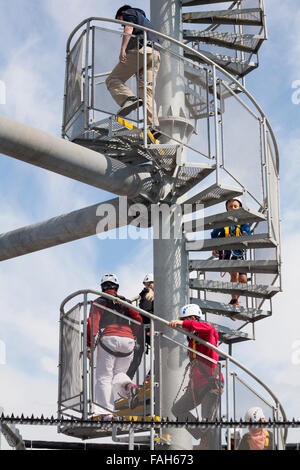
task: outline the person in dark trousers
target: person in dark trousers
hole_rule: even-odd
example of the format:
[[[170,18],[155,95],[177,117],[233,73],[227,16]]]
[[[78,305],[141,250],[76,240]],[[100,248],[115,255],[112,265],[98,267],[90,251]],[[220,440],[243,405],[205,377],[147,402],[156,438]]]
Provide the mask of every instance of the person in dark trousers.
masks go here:
[[[160,66],[160,52],[158,48],[155,44],[159,43],[158,37],[152,33],[147,32],[147,45],[146,49],[147,59],[147,64],[146,77],[143,76],[143,59],[144,55],[143,38],[144,37],[143,30],[139,29],[138,26],[153,28],[144,11],[138,8],[125,5],[118,9],[115,19],[135,24],[136,27],[125,25],[124,30],[119,58],[119,62],[113,70],[106,80],[106,86],[113,98],[121,107],[117,113],[120,116],[124,117],[143,104],[144,86],[144,80],[146,79],[147,102],[144,106],[147,113],[147,122],[154,137],[158,138],[160,134],[158,130],[159,124],[156,105],[154,97],[154,93],[157,76]],[[125,84],[130,77],[138,74],[140,75],[139,86],[139,97],[135,96],[131,89]]]
[[[113,274],[106,274],[102,277],[101,284],[102,292],[110,295],[116,298],[116,301],[101,296],[94,301],[91,307],[87,327],[87,345],[90,349],[95,348],[95,356],[96,360],[95,369],[95,381],[94,400],[97,406],[97,414],[100,414],[100,418],[106,420],[112,419],[114,414],[114,394],[118,392],[120,395],[129,399],[129,406],[134,409],[138,388],[127,375],[126,372],[133,357],[135,345],[135,335],[137,335],[140,325],[135,323],[130,323],[129,320],[132,319],[139,323],[142,322],[141,316],[132,308],[126,307],[118,302],[119,299],[129,302],[126,298],[118,294],[119,283],[117,277]],[[122,318],[112,312],[116,312],[124,316]]]
[[[218,430],[209,428],[189,427],[188,423],[193,423],[198,420],[190,411],[194,409],[197,409],[198,405],[202,404],[202,419],[208,419],[210,422],[216,419],[220,397],[223,385],[223,377],[219,375],[218,357],[218,353],[212,349],[198,342],[194,339],[188,337],[188,344],[189,348],[202,354],[200,356],[188,350],[188,353],[190,361],[188,367],[190,372],[188,385],[185,392],[179,399],[175,398],[172,411],[175,417],[181,422],[187,422],[187,430],[196,440],[201,439],[199,449],[218,450],[219,446]],[[183,307],[181,314],[178,320],[172,320],[168,325],[175,328],[179,326],[209,343],[214,346],[218,347],[218,334],[215,328],[204,321],[204,316],[197,304],[189,304]]]
[[[150,332],[142,327],[141,327],[138,334],[137,339],[137,346],[135,350],[133,359],[131,364],[127,372],[127,374],[132,380],[141,362],[145,350],[144,346],[146,346],[146,352],[150,344]],[[154,305],[154,285],[153,274],[147,274],[144,279],[143,283],[145,288],[140,292],[139,297],[140,297],[139,306],[142,309],[150,313],[153,313]],[[146,317],[142,315],[142,320],[144,325],[150,325],[150,320]]]
[[[265,428],[261,428],[249,427],[249,432],[243,436],[239,446],[237,450],[253,450],[257,451],[262,450],[274,450],[274,438],[273,433]],[[262,422],[266,422],[265,417],[263,411],[260,407],[252,407],[246,412],[245,419],[246,422],[251,422],[255,423]]]
[[[250,229],[248,224],[238,225],[239,224],[229,227],[218,228],[214,229],[211,233],[211,238],[221,238],[236,237],[248,235],[251,235]],[[219,250],[216,254],[220,260],[241,260],[245,259],[245,251],[237,249],[235,250]],[[231,211],[236,210],[242,208],[242,202],[238,198],[234,198],[226,201],[226,210]],[[247,283],[247,273],[239,272],[230,273],[231,282]],[[232,299],[229,303],[232,305],[238,306],[239,304],[237,295],[232,295]]]

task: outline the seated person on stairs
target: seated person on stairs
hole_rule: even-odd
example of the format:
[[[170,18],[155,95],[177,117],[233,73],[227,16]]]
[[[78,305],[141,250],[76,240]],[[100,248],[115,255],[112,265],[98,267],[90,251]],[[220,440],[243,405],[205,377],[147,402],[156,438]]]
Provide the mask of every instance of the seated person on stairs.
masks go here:
[[[240,236],[251,235],[250,229],[248,224],[244,224],[242,225],[236,225],[229,227],[218,228],[214,229],[211,233],[211,238],[215,238],[232,237]],[[245,256],[244,250],[234,249],[236,250],[221,250],[216,253],[217,254],[213,253],[214,255],[219,257],[220,260],[243,260]],[[231,282],[247,283],[247,273],[230,272]],[[242,206],[241,200],[235,198],[227,201],[226,204],[226,210],[229,211],[240,209]],[[231,305],[239,305],[238,299],[238,295],[232,295],[232,298],[230,302]]]

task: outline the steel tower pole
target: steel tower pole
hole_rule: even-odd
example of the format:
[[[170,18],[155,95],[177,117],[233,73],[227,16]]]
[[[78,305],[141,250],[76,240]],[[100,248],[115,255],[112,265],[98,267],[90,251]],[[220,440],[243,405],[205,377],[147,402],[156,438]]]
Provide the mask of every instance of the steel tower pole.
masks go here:
[[[180,236],[182,232],[178,233],[177,226],[182,224],[182,215],[176,210],[168,217],[161,215],[159,222],[159,231],[154,236],[154,265],[155,295],[154,308],[155,314],[169,321],[178,317],[181,307],[189,302],[188,273],[188,261],[184,238]],[[173,137],[183,136],[182,120],[176,118],[183,117],[185,100],[184,91],[184,80],[182,64],[177,62],[177,67],[171,56],[163,54],[161,62],[161,66],[156,86],[156,97],[159,111],[161,130],[172,129],[169,123],[173,120]],[[187,359],[185,354],[178,347],[174,347],[172,343],[162,339],[161,344],[160,358],[162,381],[160,385],[160,410],[162,417],[174,418],[171,411],[174,399],[181,384]],[[182,39],[181,16],[180,0],[151,0],[151,21],[155,29],[178,40]],[[192,438],[186,430],[172,428],[165,433],[171,436],[171,450],[185,449],[192,450]],[[174,329],[173,338],[178,335]],[[170,228],[170,236],[167,235]],[[170,336],[170,328],[167,335]]]

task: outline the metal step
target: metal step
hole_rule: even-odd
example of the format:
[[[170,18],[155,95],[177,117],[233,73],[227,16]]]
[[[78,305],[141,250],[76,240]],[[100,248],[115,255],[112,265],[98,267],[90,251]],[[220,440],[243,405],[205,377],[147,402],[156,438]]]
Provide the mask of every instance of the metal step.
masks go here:
[[[192,6],[203,5],[219,3],[224,3],[226,2],[231,3],[234,1],[232,0],[182,0],[182,6],[185,7]]]
[[[181,166],[178,173],[174,179],[175,183],[174,184],[174,190],[177,197],[180,197],[206,178],[215,170],[215,165],[203,165],[203,168],[200,167],[200,165],[194,167],[189,164]]]
[[[236,249],[238,250],[260,248],[268,248],[275,247],[276,243],[270,238],[268,234],[259,234],[255,235],[235,237],[223,238],[206,239],[202,240],[191,241],[186,243],[186,251],[204,251],[227,250]]]
[[[278,274],[278,262],[275,260],[255,260],[257,261],[249,260],[217,260],[189,260],[189,271],[214,272],[242,272],[249,273],[272,274]]]
[[[187,30],[183,30],[183,38],[184,40],[193,42],[197,41],[201,43],[210,44],[230,49],[242,51],[250,53],[257,53],[265,38],[263,36],[250,34],[236,34],[227,32],[207,31]]]
[[[191,12],[183,13],[182,17],[183,23],[210,24],[242,25],[259,26],[263,26],[263,22],[262,11],[260,8],[250,8],[248,9],[220,10],[216,10],[203,12]]]
[[[201,230],[213,230],[211,229],[222,227],[248,223],[249,224],[265,221],[266,217],[260,213],[256,211],[244,208],[240,208],[233,211],[228,211],[210,216],[207,216],[200,220],[196,219],[185,225],[185,230],[188,234],[199,230],[199,226]]]
[[[236,283],[205,280],[191,279],[189,284],[191,289],[221,293],[233,295],[240,295],[244,296],[260,298],[269,299],[279,292],[280,292],[280,288],[275,286],[259,285],[253,285],[240,283]]]
[[[225,185],[218,184],[214,184],[199,193],[184,201],[185,204],[202,204],[204,208],[223,202],[228,200],[242,195],[242,191],[238,188]]]
[[[206,90],[206,86],[209,93],[213,95],[214,91],[213,82],[209,74],[208,76],[205,71],[187,64],[184,64],[184,73],[185,77],[194,85],[196,85]],[[222,93],[222,99],[233,96],[232,95],[233,92],[237,94],[241,92],[241,90],[236,84],[232,83],[228,83],[229,88],[232,90],[232,93],[229,92],[227,93]],[[192,60],[200,62],[200,59],[194,55],[195,54],[190,53],[190,57]],[[217,90],[217,96],[220,100],[220,94]],[[186,57],[188,54],[186,52]]]
[[[216,329],[219,335],[219,340],[224,343],[229,344],[230,344],[251,340],[255,339],[247,333],[228,328],[229,327],[222,326],[211,322],[207,322],[211,325]]]
[[[234,75],[238,75],[239,77],[243,77],[258,67],[258,62],[254,62],[252,59],[246,60],[241,60],[230,56],[207,52],[208,51],[201,51],[201,54],[205,55],[209,59],[216,63],[230,73]],[[189,52],[185,52],[184,57],[201,63],[205,63],[205,61],[195,54]]]
[[[262,319],[268,318],[272,315],[270,311],[259,310],[252,308],[246,308],[242,306],[235,306],[219,302],[202,300],[197,298],[190,298],[190,303],[197,304],[201,309],[205,313],[210,313],[224,316],[229,317],[234,317],[235,319],[250,322],[252,323]]]

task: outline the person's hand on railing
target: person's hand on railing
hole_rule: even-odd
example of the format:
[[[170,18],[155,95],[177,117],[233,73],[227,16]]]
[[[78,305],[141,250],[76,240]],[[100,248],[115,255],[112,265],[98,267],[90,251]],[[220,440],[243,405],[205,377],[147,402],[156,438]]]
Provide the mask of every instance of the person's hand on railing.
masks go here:
[[[168,326],[175,328],[178,326],[182,326],[183,322],[182,320],[176,320],[178,319],[174,320],[173,320],[168,323]]]

